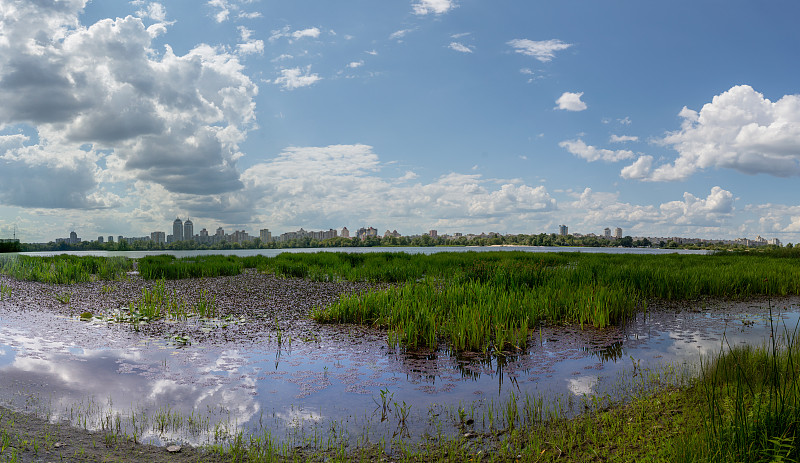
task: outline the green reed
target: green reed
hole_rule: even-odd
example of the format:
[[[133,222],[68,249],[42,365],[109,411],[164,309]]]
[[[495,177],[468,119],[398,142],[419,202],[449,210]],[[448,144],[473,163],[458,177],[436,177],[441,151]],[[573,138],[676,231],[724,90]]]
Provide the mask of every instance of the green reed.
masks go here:
[[[764,255],[613,255],[607,254],[499,252],[469,253],[441,253],[425,256],[360,254],[356,258],[327,253],[283,256],[279,261],[264,261],[261,265],[290,276],[318,275],[318,279],[339,279],[404,283],[388,289],[368,291],[344,297],[326,308],[316,308],[311,316],[318,321],[368,324],[390,330],[390,342],[415,347],[435,347],[444,339],[453,350],[497,350],[525,346],[529,332],[542,322],[563,322],[602,327],[619,323],[633,313],[646,307],[646,301],[669,300],[693,300],[704,297],[746,298],[757,296],[784,296],[800,294],[800,268],[795,257]]]
[[[26,280],[54,284],[71,284],[99,280],[113,280],[121,278],[132,268],[132,260],[122,257],[107,257],[62,255],[47,257],[17,255],[13,256],[0,256],[0,272],[20,280]]]
[[[797,326],[792,332],[784,328],[782,334],[773,324],[773,332],[769,343],[760,347],[736,346],[704,365],[697,389],[703,400],[704,438],[686,453],[695,454],[689,460],[766,462],[781,461],[800,461],[800,346],[797,342]]]
[[[169,255],[157,255],[155,256],[147,256],[138,260],[139,273],[143,279],[175,279],[232,276],[240,274],[244,267],[242,259],[235,256],[226,256],[216,255],[179,258]]]
[[[148,322],[162,319],[185,320],[191,317],[214,318],[218,316],[219,312],[216,297],[212,295],[206,290],[201,291],[193,303],[188,302],[176,292],[168,293],[164,279],[157,281],[151,288],[142,288],[142,295],[138,300],[130,303],[126,311],[120,312],[111,320],[121,323],[131,323],[135,325],[141,322]]]

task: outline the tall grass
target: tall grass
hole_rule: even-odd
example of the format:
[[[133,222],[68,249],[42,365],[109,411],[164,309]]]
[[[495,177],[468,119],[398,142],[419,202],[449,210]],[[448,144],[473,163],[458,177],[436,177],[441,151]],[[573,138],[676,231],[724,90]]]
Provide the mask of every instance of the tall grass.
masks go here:
[[[124,257],[106,257],[61,255],[49,257],[37,257],[21,255],[14,256],[0,256],[0,272],[18,279],[54,284],[70,284],[98,280],[113,280],[124,276],[132,267],[132,261]]]
[[[435,347],[444,339],[455,350],[498,350],[526,345],[528,332],[542,321],[575,323],[603,327],[619,323],[632,313],[645,307],[648,300],[692,300],[704,297],[743,298],[757,296],[783,296],[800,294],[800,269],[796,259],[765,255],[610,255],[604,254],[498,252],[494,253],[441,253],[425,256],[370,254],[340,256],[335,254],[284,255],[280,260],[260,262],[260,266],[290,276],[403,283],[390,289],[369,291],[343,298],[328,307],[315,309],[312,316],[319,322],[361,323],[388,329],[392,334],[392,340],[413,347]]]
[[[800,461],[800,347],[797,342],[797,326],[793,331],[773,332],[769,344],[758,348],[739,345],[705,365],[698,387],[706,405],[702,410],[705,427],[705,438],[703,443],[695,448],[695,460],[717,462],[737,461],[760,462],[787,461]]]
[[[239,275],[244,267],[242,260],[235,256],[226,256],[216,255],[179,258],[169,255],[158,255],[154,256],[147,256],[138,260],[138,270],[143,279],[177,279],[228,276]]]

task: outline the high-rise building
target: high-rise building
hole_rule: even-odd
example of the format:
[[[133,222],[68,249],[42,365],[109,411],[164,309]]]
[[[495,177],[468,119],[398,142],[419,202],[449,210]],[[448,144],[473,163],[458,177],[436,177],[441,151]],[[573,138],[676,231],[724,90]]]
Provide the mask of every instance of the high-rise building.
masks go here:
[[[559,225],[559,235],[562,236],[567,236],[568,234],[568,226],[564,225]]]
[[[166,236],[165,232],[157,231],[151,233],[151,241],[157,244],[162,244],[166,243]]]
[[[262,243],[268,243],[272,241],[272,237],[271,232],[267,229],[261,229],[259,233],[259,236]]]
[[[615,228],[615,238],[620,239],[622,238],[622,230],[620,227],[616,227],[618,228]]]
[[[180,218],[176,218],[173,224],[173,241],[183,241],[183,223]]]
[[[193,228],[193,224],[191,220],[187,217],[187,219],[184,223],[183,228],[183,239],[186,240],[192,240],[194,237]]]
[[[114,241],[114,239],[112,235],[109,235],[107,240],[109,243],[113,243]]]
[[[432,238],[437,238],[438,236],[438,231],[436,230],[429,230],[428,235]]]
[[[608,239],[612,238],[611,237],[611,229],[607,227],[604,230],[604,234],[603,236]]]
[[[341,232],[341,236],[344,238],[350,238],[350,233],[347,227],[343,227]]]
[[[102,244],[104,242],[104,238],[103,236],[99,236],[97,241]]]

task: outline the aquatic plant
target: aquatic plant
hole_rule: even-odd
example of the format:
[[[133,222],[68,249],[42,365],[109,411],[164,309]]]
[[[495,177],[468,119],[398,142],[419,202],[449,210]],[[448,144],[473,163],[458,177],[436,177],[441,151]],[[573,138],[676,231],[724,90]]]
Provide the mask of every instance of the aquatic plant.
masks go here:
[[[61,255],[49,257],[17,255],[13,256],[0,256],[0,272],[20,280],[26,280],[54,284],[71,284],[96,280],[112,280],[124,277],[133,265],[131,260],[123,257],[106,257]]]
[[[773,326],[773,331],[769,343],[761,347],[735,346],[704,365],[697,389],[703,399],[704,441],[695,445],[696,458],[705,461],[742,461],[763,462],[800,460],[800,362],[800,346],[797,342],[797,326],[792,332],[785,328],[781,332]]]
[[[235,256],[226,256],[216,255],[179,258],[169,255],[156,255],[154,256],[147,256],[138,260],[138,269],[142,279],[173,279],[196,278],[239,275],[244,267],[241,259]]]

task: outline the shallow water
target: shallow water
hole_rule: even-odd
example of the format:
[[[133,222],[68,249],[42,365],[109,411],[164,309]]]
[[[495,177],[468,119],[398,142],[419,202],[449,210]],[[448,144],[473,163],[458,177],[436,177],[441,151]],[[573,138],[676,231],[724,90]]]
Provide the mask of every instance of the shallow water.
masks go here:
[[[276,335],[222,345],[177,345],[167,339],[156,339],[131,331],[129,327],[83,322],[73,318],[0,305],[0,403],[93,429],[117,428],[150,442],[161,443],[176,440],[196,444],[210,443],[240,431],[270,434],[275,440],[302,447],[315,437],[376,441],[399,436],[414,438],[427,434],[460,432],[456,410],[460,407],[475,420],[475,430],[487,429],[493,420],[502,420],[501,404],[510,398],[539,397],[565,414],[580,410],[583,402],[594,397],[612,399],[646,371],[662,371],[664,366],[695,371],[702,355],[714,354],[727,345],[765,343],[772,331],[766,302],[762,304],[718,304],[714,307],[665,309],[638,314],[624,326],[603,330],[556,327],[546,327],[534,335],[527,351],[491,358],[478,354],[453,356],[445,351],[406,353],[387,347],[384,336],[355,329],[350,335],[332,327],[322,327],[317,337],[302,339],[285,332],[279,345]],[[774,322],[793,330],[800,318],[800,310],[789,301],[773,304]]]

